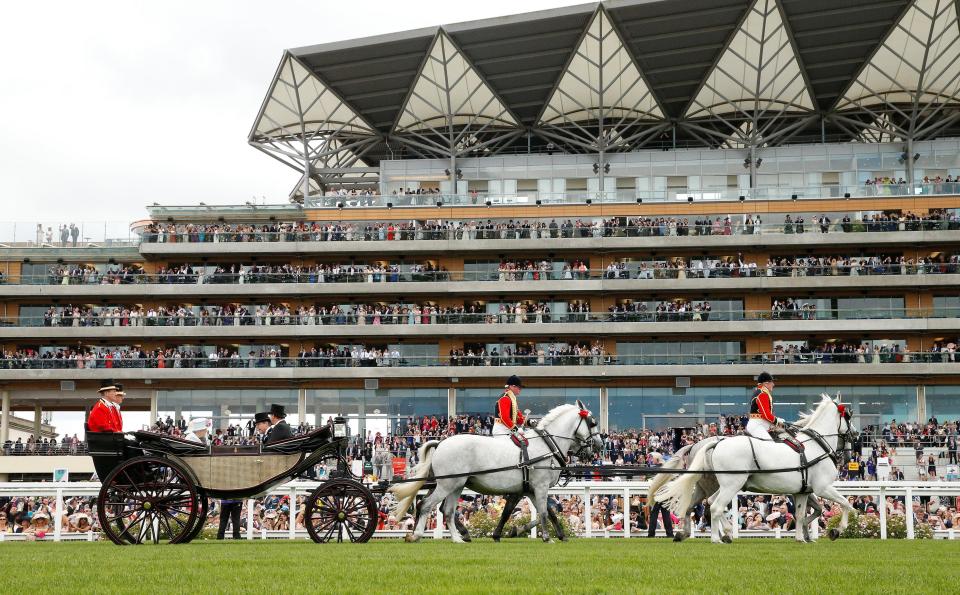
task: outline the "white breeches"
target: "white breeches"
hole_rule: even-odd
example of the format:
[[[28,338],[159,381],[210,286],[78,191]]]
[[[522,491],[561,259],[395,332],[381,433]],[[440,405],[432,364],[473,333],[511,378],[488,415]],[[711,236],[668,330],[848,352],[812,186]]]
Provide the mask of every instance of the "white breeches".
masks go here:
[[[747,423],[745,430],[746,433],[757,438],[766,440],[770,440],[769,430],[773,427],[773,424],[765,420],[756,418],[750,418]]]

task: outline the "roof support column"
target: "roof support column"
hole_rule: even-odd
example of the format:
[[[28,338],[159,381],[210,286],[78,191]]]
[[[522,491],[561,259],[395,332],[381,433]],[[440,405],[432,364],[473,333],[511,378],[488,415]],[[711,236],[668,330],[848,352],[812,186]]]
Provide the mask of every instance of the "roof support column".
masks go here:
[[[0,411],[0,448],[9,438],[9,430],[10,424],[9,419],[11,412],[10,394],[8,390],[2,390],[0,393],[0,405],[2,405],[2,411]]]
[[[155,424],[158,419],[158,391],[154,389],[150,391],[150,414],[149,423],[151,427]]]
[[[755,142],[751,139],[749,147],[749,154],[750,186],[750,190],[751,198],[757,198],[755,195],[755,191],[757,187],[757,179],[756,146]]]
[[[911,127],[911,133],[906,138],[906,158],[905,162],[907,179],[907,190],[909,195],[913,195],[915,179],[914,174],[914,156],[912,126]]]
[[[43,413],[42,407],[39,403],[35,405],[34,410],[33,434],[35,439],[39,439],[41,435],[42,412]]]

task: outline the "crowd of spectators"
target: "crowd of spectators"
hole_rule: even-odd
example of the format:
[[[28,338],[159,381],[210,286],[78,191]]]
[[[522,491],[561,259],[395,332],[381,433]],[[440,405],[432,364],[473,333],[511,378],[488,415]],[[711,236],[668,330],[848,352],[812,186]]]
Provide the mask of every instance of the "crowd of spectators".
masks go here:
[[[225,368],[341,367],[454,366],[512,366],[609,365],[647,363],[632,356],[618,358],[608,353],[600,341],[592,342],[555,342],[487,348],[484,344],[466,344],[461,348],[451,348],[445,358],[427,354],[413,355],[401,352],[400,345],[315,345],[308,349],[304,347],[294,354],[288,347],[271,345],[249,347],[244,354],[240,348],[217,346],[205,348],[187,346],[147,349],[140,347],[59,347],[41,350],[32,346],[3,351],[0,361],[0,369]],[[937,342],[923,351],[908,351],[898,343],[876,345],[869,342],[836,341],[813,345],[808,342],[778,342],[770,353],[739,354],[753,361],[773,363],[829,363],[864,364],[923,362],[928,363],[956,363],[957,342]],[[653,363],[680,363],[684,356],[664,355]],[[732,363],[742,359],[726,359]]]
[[[606,263],[603,268],[591,268],[587,260],[554,261],[531,259],[516,260],[504,259],[499,262],[465,271],[449,271],[443,266],[430,261],[406,264],[380,262],[364,263],[345,263],[222,265],[214,267],[186,264],[168,265],[149,275],[135,265],[111,265],[105,272],[91,265],[54,265],[46,277],[24,280],[54,284],[122,284],[135,283],[190,284],[309,283],[369,283],[455,281],[534,281],[604,279],[704,279],[709,278],[898,275],[960,273],[960,256],[941,251],[934,256],[913,258],[898,254],[808,256],[773,256],[764,264],[745,261],[741,255],[717,258],[675,257],[665,260],[623,260]]]
[[[123,284],[139,282],[143,269],[137,265],[119,264],[108,265],[102,270],[91,264],[59,264],[50,266],[45,277],[39,278],[35,277],[23,279],[28,283],[36,283],[41,282],[53,285],[109,284]]]
[[[26,456],[35,455],[81,455],[86,454],[86,446],[75,433],[72,437],[66,435],[58,442],[57,437],[36,437],[30,434],[25,441],[21,436],[14,440],[8,439],[0,446],[3,455],[22,455]]]
[[[911,213],[877,213],[855,221],[847,213],[833,221],[826,214],[810,215],[810,224],[806,224],[805,214],[788,214],[783,222],[765,226],[759,214],[733,218],[729,216],[661,217],[633,217],[558,219],[492,219],[452,220],[438,219],[366,222],[341,222],[199,223],[172,223],[153,222],[141,230],[142,241],[150,243],[169,243],[313,241],[321,242],[344,241],[539,239],[574,238],[699,236],[771,233],[801,234],[806,232],[909,231],[925,229],[958,229],[960,224],[954,214],[935,209],[922,217]]]
[[[55,525],[56,504],[53,498],[45,496],[17,496],[15,497],[0,497],[0,534],[23,534],[28,540],[41,539],[53,534]],[[96,497],[73,496],[63,498],[64,508],[61,520],[61,532],[66,533],[89,533],[99,531],[99,525],[95,511]]]

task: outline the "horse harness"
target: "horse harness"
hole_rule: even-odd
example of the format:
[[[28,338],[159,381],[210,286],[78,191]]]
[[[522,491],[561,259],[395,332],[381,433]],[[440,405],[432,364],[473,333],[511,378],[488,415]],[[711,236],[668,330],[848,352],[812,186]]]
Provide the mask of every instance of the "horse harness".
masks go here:
[[[788,432],[792,438],[796,438],[796,434],[801,432],[807,435],[823,449],[824,453],[811,460],[807,459],[803,441],[792,442],[770,439],[774,442],[786,444],[799,454],[800,465],[794,469],[768,470],[763,470],[758,461],[755,450],[754,440],[767,441],[763,439],[747,435],[749,442],[754,463],[760,472],[774,472],[797,471],[801,474],[801,489],[799,493],[812,493],[808,481],[808,474],[811,467],[828,458],[836,465],[840,462],[844,445],[851,441],[851,432],[848,424],[848,431],[844,433],[840,432],[840,424],[848,414],[843,414],[838,424],[836,436],[840,439],[835,451],[828,443],[823,434],[808,428],[800,428],[791,424],[796,433]],[[715,448],[716,444],[723,440],[722,438],[710,448]]]

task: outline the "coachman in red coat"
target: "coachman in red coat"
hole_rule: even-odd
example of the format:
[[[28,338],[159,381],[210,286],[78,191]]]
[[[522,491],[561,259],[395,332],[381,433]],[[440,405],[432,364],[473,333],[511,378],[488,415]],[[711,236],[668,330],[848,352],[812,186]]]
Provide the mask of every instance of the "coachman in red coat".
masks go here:
[[[123,431],[122,415],[119,409],[125,395],[121,384],[116,384],[111,379],[102,382],[98,391],[101,396],[92,409],[87,421],[88,432],[111,432],[118,433]]]

